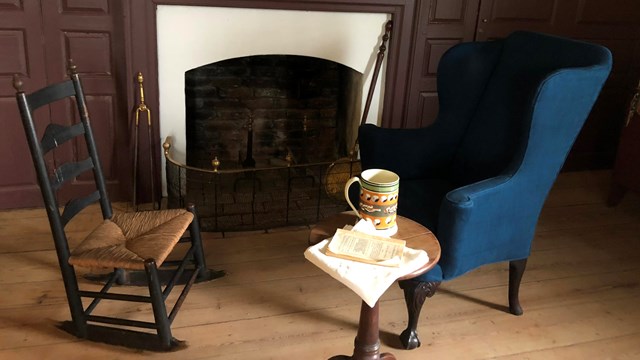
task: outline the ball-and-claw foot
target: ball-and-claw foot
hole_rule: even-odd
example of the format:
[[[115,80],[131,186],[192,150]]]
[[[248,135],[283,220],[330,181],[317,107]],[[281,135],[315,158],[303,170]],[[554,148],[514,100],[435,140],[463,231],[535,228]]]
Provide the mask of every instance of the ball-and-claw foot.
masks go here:
[[[417,332],[410,329],[406,329],[401,333],[400,338],[401,342],[404,348],[405,349],[409,350],[417,348],[421,345],[420,341],[418,337]]]

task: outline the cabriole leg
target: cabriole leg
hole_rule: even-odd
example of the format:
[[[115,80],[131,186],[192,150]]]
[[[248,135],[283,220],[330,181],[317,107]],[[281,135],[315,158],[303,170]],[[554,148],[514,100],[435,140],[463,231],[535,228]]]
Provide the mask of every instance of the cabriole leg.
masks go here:
[[[524,259],[511,261],[509,263],[509,310],[511,314],[518,315],[522,315],[523,311],[519,301],[519,291],[521,280],[523,276],[526,266],[527,258]]]
[[[417,332],[417,328],[420,312],[426,298],[434,295],[441,282],[424,282],[413,280],[405,280],[399,282],[400,287],[403,289],[408,312],[408,327],[400,334],[400,339],[404,348],[409,350],[414,349],[420,346],[420,341]]]

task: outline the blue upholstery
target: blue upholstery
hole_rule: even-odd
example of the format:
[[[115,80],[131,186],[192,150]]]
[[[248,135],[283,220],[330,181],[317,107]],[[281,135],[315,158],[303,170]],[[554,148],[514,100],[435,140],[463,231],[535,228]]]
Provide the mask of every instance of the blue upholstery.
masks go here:
[[[360,127],[359,140],[363,168],[386,168],[400,175],[399,214],[417,221],[432,229],[441,243],[442,255],[438,266],[415,280],[436,282],[452,279],[487,263],[527,259],[540,212],[547,195],[561,168],[611,69],[612,60],[610,51],[602,46],[531,32],[516,32],[502,40],[458,44],[445,53],[440,62],[438,72],[439,114],[433,125],[418,129],[387,129],[368,124]]]

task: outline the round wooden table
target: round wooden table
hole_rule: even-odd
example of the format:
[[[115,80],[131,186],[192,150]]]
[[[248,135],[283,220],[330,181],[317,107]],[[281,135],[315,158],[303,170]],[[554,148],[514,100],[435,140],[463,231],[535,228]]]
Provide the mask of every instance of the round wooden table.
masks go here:
[[[395,356],[389,353],[380,354],[379,327],[379,305],[377,301],[372,309],[363,301],[361,307],[360,317],[357,335],[354,342],[354,351],[352,356],[340,355],[332,357],[331,360],[351,359],[356,360],[375,360],[379,359],[390,360],[396,360]],[[425,250],[429,257],[429,261],[415,271],[398,279],[403,280],[411,279],[428,271],[435,266],[440,257],[441,249],[436,237],[429,229],[409,219],[399,216],[397,218],[398,232],[391,238],[406,240],[406,247]],[[353,226],[359,218],[352,212],[344,212],[333,216],[329,217],[317,223],[310,233],[309,238],[309,244],[313,245],[325,239],[332,237],[336,230],[348,224]]]

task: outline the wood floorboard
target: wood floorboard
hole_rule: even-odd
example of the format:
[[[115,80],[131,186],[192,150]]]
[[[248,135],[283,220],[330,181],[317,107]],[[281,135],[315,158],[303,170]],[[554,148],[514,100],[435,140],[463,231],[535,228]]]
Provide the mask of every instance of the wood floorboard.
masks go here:
[[[56,323],[70,318],[44,209],[0,211],[0,284],[3,290],[0,300],[0,359],[324,359],[337,354],[350,354],[357,326],[360,301],[354,293],[305,260],[302,253],[307,246],[308,227],[295,227],[258,232],[203,234],[208,266],[228,272],[224,278],[194,286],[173,326],[174,337],[188,342],[188,348],[172,353],[138,351],[80,340],[56,328]],[[521,288],[521,301],[526,313],[518,317],[506,313],[508,268],[505,264],[487,265],[442,285],[437,294],[425,303],[418,329],[423,345],[414,351],[400,350],[397,335],[406,325],[406,312],[402,291],[395,284],[382,296],[380,322],[382,351],[392,351],[400,359],[640,359],[640,207],[640,196],[629,193],[618,207],[610,208],[605,205],[610,178],[609,171],[561,173],[544,207]],[[143,319],[151,316],[150,306],[142,304],[123,304],[106,301],[99,309],[101,314]],[[93,208],[70,224],[72,246],[78,243],[100,220],[99,210]],[[122,291],[144,294],[144,288],[120,287]],[[98,285],[83,279],[80,286],[97,289]],[[127,204],[116,204],[117,209],[127,209]]]
[[[589,342],[584,342],[563,346],[559,346],[543,350],[537,350],[499,357],[495,359],[506,360],[520,360],[524,359],[531,360],[571,360],[596,359],[609,359],[632,360],[640,359],[640,333],[626,335],[612,338],[603,338]],[[614,349],[613,353],[610,349]]]

